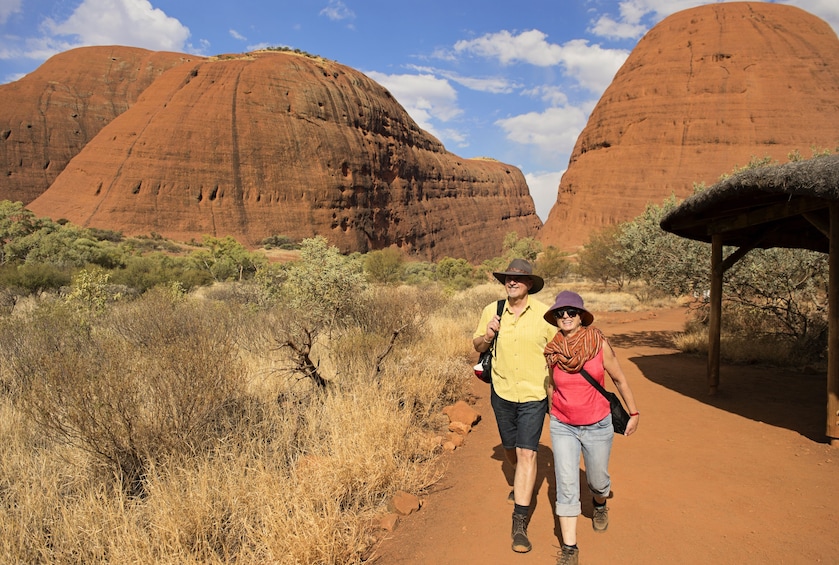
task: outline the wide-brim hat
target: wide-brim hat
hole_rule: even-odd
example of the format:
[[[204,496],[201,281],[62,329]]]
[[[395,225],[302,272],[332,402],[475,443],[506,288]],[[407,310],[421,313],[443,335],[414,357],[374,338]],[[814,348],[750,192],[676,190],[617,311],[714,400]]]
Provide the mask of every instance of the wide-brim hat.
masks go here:
[[[565,290],[559,293],[556,298],[555,302],[544,315],[544,319],[549,323],[555,326],[559,326],[556,319],[556,310],[565,307],[572,307],[580,310],[581,321],[583,326],[589,326],[593,321],[595,316],[585,309],[583,300],[581,296],[574,292]]]
[[[533,274],[533,270],[531,264],[527,261],[523,259],[513,259],[504,272],[493,272],[494,277],[503,284],[505,284],[507,276],[528,276],[532,282],[531,288],[529,289],[528,294],[535,294],[542,290],[544,286],[544,280],[540,277]]]

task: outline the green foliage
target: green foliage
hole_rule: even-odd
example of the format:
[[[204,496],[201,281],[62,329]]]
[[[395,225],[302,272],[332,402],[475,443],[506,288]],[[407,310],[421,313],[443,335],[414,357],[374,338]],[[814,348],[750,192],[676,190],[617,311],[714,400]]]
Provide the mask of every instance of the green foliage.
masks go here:
[[[817,358],[825,352],[827,331],[828,254],[799,249],[772,248],[751,251],[726,273],[724,293],[728,311],[734,312],[738,319],[743,320],[749,334],[781,335],[792,339],[802,358]]]
[[[49,224],[36,231],[18,239],[10,247],[14,248],[18,257],[24,258],[26,262],[48,263],[65,268],[95,265],[109,269],[121,266],[125,259],[123,249],[108,242],[99,241],[93,238],[89,230],[72,225],[61,226]]]
[[[436,270],[436,279],[448,288],[460,290],[468,288],[474,284],[474,268],[464,259],[456,259],[449,257],[445,257],[437,263]]]
[[[109,284],[110,274],[99,268],[93,268],[80,270],[72,279],[70,292],[66,297],[66,302],[77,306],[80,310],[92,312],[101,312],[109,301],[118,300],[120,295],[112,291]]]
[[[243,280],[252,277],[260,266],[266,261],[263,255],[248,252],[246,248],[230,236],[220,238],[205,236],[203,243],[204,249],[194,251],[190,256],[193,265],[197,268],[205,270],[210,274],[215,281]]]
[[[526,260],[532,264],[534,264],[538,256],[542,251],[542,244],[533,238],[525,238],[519,239],[517,232],[510,232],[505,236],[502,247],[504,260],[505,264],[501,269],[507,266],[509,262],[516,258],[521,258]]]
[[[719,180],[724,180],[740,172],[769,165],[776,165],[779,163],[770,156],[766,156],[759,158],[753,155],[747,165],[743,166],[735,166],[731,173],[723,174],[721,175]]]
[[[145,255],[133,255],[126,258],[124,267],[113,271],[111,279],[114,284],[121,284],[134,289],[142,293],[156,286],[177,282],[186,290],[190,290],[196,287],[211,284],[213,280],[212,274],[205,269],[196,268],[188,259],[175,257],[162,253],[156,252]]]
[[[434,281],[436,276],[436,265],[432,263],[420,261],[411,261],[403,264],[403,271],[404,283],[412,285],[423,285]]]
[[[300,245],[287,236],[281,235],[275,235],[265,238],[260,244],[267,249],[278,248],[276,249],[291,250],[299,249]]]
[[[396,283],[402,280],[404,273],[404,255],[398,250],[391,248],[378,250],[367,253],[364,259],[364,270],[372,281],[382,283]]]
[[[620,290],[629,278],[627,272],[620,260],[622,248],[620,239],[623,225],[608,226],[600,231],[591,235],[588,241],[579,252],[577,268],[579,274],[591,280],[600,282],[606,288],[609,283],[613,283]]]
[[[30,293],[37,293],[49,290],[56,290],[70,283],[71,277],[68,271],[50,264],[36,263],[23,263],[25,264],[13,265],[7,264],[0,268],[0,287],[18,289]]]
[[[21,256],[19,250],[14,247],[18,241],[40,229],[44,222],[36,218],[34,214],[25,208],[21,202],[13,202],[4,199],[0,204],[0,265],[15,261],[24,259],[25,255]]]
[[[351,312],[351,302],[366,286],[362,262],[359,258],[344,257],[335,246],[329,246],[325,236],[318,237],[303,240],[301,244],[300,259],[289,264],[286,280],[283,285],[283,295],[288,297],[290,306],[297,310],[324,322],[335,319],[342,320]]]
[[[557,280],[567,276],[571,269],[571,265],[568,259],[569,254],[560,250],[554,246],[548,246],[539,256],[534,265],[534,272],[546,280]]]
[[[701,292],[709,287],[710,255],[710,248],[708,244],[680,237],[660,229],[660,220],[678,204],[675,197],[671,195],[661,206],[649,204],[642,215],[622,225],[617,233],[617,247],[614,252],[612,264],[619,266],[626,280],[642,280],[650,287],[671,296]]]

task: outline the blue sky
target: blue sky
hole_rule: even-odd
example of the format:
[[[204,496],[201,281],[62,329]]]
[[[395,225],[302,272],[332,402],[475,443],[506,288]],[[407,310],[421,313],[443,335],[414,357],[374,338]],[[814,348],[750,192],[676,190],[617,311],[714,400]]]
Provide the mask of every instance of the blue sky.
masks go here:
[[[0,0],[0,83],[12,82],[36,68],[51,55],[79,46],[115,44],[204,55],[244,52],[270,46],[288,46],[331,59],[359,70],[389,89],[419,125],[437,137],[452,152],[463,157],[491,157],[519,167],[526,176],[540,219],[546,220],[575,142],[593,107],[642,34],[669,14],[709,2],[686,0],[435,0],[224,0]],[[839,30],[839,0],[788,0],[783,3],[793,4],[821,18]]]

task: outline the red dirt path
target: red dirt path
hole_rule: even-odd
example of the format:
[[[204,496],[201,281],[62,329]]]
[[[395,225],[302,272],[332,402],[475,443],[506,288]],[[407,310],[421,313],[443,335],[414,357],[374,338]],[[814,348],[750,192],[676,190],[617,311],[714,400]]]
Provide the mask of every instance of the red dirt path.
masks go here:
[[[613,483],[609,530],[601,535],[592,531],[590,495],[583,493],[583,513],[577,525],[581,564],[656,564],[839,563],[839,448],[829,446],[825,436],[826,376],[759,367],[722,366],[719,395],[707,396],[705,359],[680,353],[671,346],[672,335],[683,328],[685,309],[638,313],[596,313],[595,324],[609,336],[635,394],[641,415],[639,431],[631,437],[616,437],[610,467]],[[450,454],[446,476],[426,497],[421,511],[404,518],[374,554],[375,565],[477,565],[554,563],[559,543],[559,528],[553,514],[555,483],[548,425],[544,429],[538,459],[539,469],[529,534],[534,549],[528,554],[514,554],[510,548],[511,507],[507,503],[509,469],[503,458],[486,385],[476,380],[473,387],[482,420],[467,437],[465,446]]]

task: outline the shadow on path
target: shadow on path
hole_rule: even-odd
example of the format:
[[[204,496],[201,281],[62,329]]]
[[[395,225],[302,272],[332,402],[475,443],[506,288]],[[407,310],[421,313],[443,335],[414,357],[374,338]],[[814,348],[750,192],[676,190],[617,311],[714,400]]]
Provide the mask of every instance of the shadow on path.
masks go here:
[[[828,439],[825,434],[826,400],[826,375],[799,372],[773,367],[721,365],[720,370],[720,380],[718,392],[715,396],[708,395],[707,374],[707,359],[687,354],[671,354],[633,357],[628,360],[635,364],[647,379],[676,392],[717,408],[754,420],[795,431],[816,442],[827,443]]]

